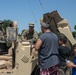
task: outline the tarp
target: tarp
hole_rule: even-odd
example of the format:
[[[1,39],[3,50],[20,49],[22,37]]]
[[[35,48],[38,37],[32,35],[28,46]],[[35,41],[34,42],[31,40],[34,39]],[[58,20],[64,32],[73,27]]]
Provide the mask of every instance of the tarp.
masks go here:
[[[45,22],[49,24],[50,24],[50,30],[56,34],[57,34],[58,37],[62,36],[66,36],[65,35],[59,32],[58,27],[59,26],[57,26],[59,22],[63,20],[64,18],[63,19],[57,11],[56,9],[55,11],[51,11],[53,12],[43,14],[43,22]],[[67,46],[71,47],[71,43],[68,39],[67,42]]]
[[[49,24],[50,24],[51,28],[50,26],[51,31],[52,31],[58,35],[59,37],[60,34],[57,28],[57,23],[61,21],[62,20],[64,19],[62,18],[61,18],[60,14],[56,11],[58,10],[54,11],[51,11],[53,12],[43,14],[43,22],[45,22]]]

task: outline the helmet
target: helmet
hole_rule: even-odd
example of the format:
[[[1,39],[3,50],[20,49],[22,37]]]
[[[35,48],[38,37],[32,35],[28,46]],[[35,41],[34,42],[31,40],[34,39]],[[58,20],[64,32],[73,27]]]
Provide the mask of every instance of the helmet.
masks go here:
[[[29,26],[33,26],[34,28],[34,23],[30,22],[32,23],[29,23]]]

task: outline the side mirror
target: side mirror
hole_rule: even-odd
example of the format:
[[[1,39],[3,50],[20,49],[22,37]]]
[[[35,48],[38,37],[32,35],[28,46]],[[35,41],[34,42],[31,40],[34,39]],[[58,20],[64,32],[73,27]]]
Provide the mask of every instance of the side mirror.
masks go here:
[[[6,33],[7,37],[7,42],[12,42],[17,40],[17,28],[9,27],[7,27],[6,31],[7,29]]]

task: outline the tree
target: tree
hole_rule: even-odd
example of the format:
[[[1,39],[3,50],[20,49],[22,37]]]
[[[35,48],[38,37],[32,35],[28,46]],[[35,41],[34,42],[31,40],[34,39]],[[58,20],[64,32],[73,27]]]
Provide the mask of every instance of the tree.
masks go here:
[[[74,27],[75,31],[76,29],[76,24]]]
[[[8,25],[13,21],[9,20],[4,20],[3,23],[3,27],[6,32],[6,27],[10,26]]]
[[[76,36],[76,32],[74,31],[72,32],[74,39]]]
[[[21,34],[18,34],[19,37],[21,37]]]
[[[76,24],[74,27],[75,31],[72,32],[74,38],[76,38]]]
[[[22,34],[25,30],[26,29],[22,30],[21,36]]]
[[[38,35],[39,36],[43,33],[41,32],[39,32]]]

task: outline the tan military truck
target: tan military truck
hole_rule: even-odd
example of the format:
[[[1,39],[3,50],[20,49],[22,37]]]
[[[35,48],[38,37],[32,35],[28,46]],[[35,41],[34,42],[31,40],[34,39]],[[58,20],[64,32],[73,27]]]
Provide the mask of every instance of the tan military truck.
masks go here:
[[[37,63],[37,57],[38,59],[37,55],[37,52],[33,51],[36,50],[32,47],[34,47],[34,45],[27,41],[18,41],[17,38],[17,25],[16,21],[12,22],[14,23],[14,27],[7,27],[6,32],[7,36],[6,34],[7,37],[6,38],[7,41],[3,40],[0,40],[0,42],[3,46],[4,44],[6,48],[1,47],[3,48],[0,49],[5,51],[0,51],[0,75],[31,75],[31,74],[35,67]],[[8,49],[7,47],[8,44],[12,44],[11,45]],[[8,50],[3,50],[6,49]]]
[[[74,44],[76,43],[76,40],[73,38],[70,26],[67,20],[67,19],[61,17],[59,13],[58,14],[57,10],[47,13],[43,14],[43,18],[42,16],[41,21],[43,21],[49,24],[50,24],[51,28],[50,26],[51,31],[52,31],[56,34],[57,34],[58,37],[62,36],[66,36],[68,40],[67,45],[70,47]]]
[[[0,53],[0,75],[31,75],[31,74],[35,68],[36,64],[37,66],[38,55],[37,57],[38,53],[36,51],[35,53],[34,45],[27,41],[17,41],[17,24],[18,23],[14,22],[14,27],[10,28],[7,28],[7,32],[6,30],[7,36],[7,41],[0,41],[0,43],[7,44],[10,43],[11,45],[8,49],[6,44],[7,53],[6,52]],[[55,26],[56,24],[58,25],[53,28],[55,29],[52,29],[59,37],[60,33],[65,35],[68,39],[71,45],[75,44],[76,42],[72,35],[71,30],[68,23],[66,19],[59,19],[58,22],[54,20]],[[51,18],[57,15],[54,13],[54,15],[53,15],[49,18],[48,18],[47,14],[44,14],[43,17],[42,21],[46,21],[46,22],[48,21],[50,25],[53,25],[53,21],[51,24]],[[51,15],[53,13],[52,11]],[[52,28],[54,27],[52,26],[51,26]],[[52,18],[55,19],[57,18]],[[37,74],[32,74],[35,75]]]

